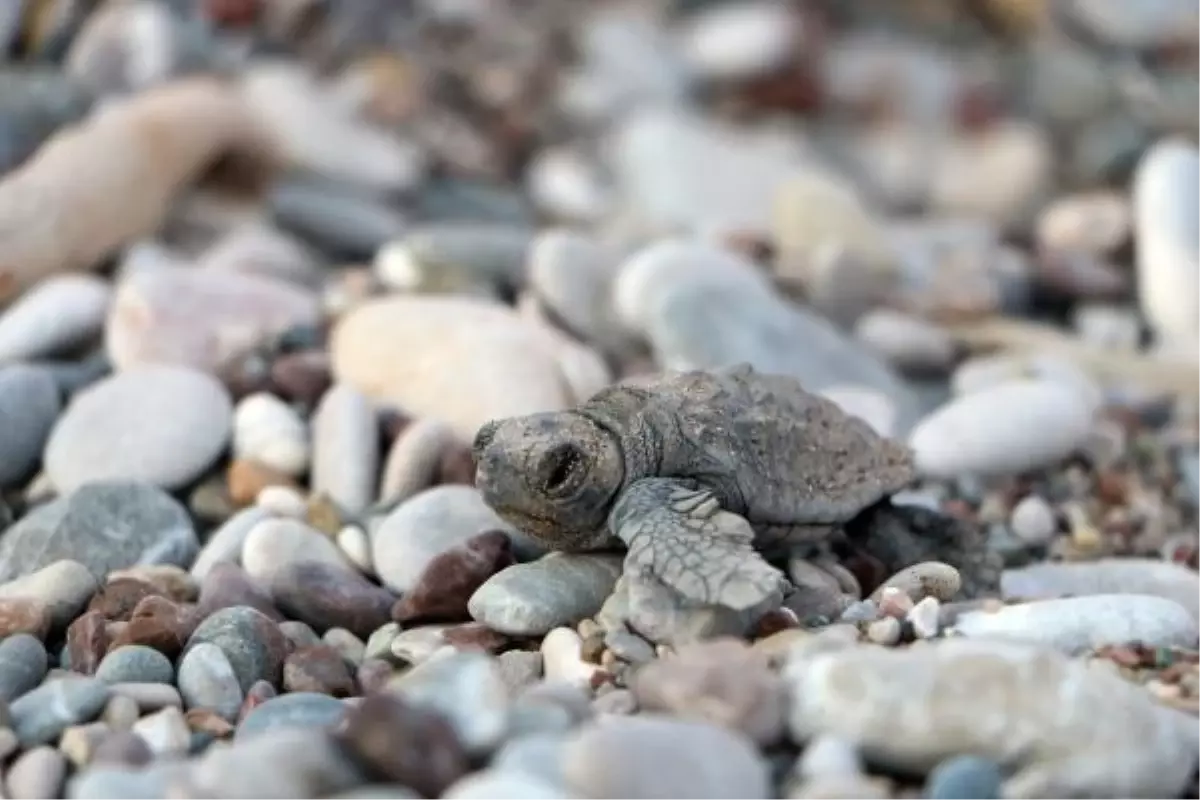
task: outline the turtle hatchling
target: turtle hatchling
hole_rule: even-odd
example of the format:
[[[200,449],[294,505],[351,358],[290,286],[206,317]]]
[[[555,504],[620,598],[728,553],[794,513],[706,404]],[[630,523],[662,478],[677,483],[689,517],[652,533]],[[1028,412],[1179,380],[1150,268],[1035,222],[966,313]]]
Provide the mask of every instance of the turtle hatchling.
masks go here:
[[[771,564],[820,552],[850,561],[863,556],[888,573],[920,561],[939,560],[959,568],[967,595],[996,590],[1000,568],[976,528],[926,507],[894,504],[888,498],[914,479],[913,461],[907,446],[877,434],[866,422],[844,412],[833,402],[805,390],[794,378],[760,372],[744,364],[716,370],[664,374],[639,385],[621,384],[608,387],[574,409],[491,421],[478,432],[474,444],[477,486],[488,504],[502,517],[552,550],[599,551],[623,543],[626,548],[625,577],[653,578],[693,606],[719,606],[740,612],[778,602],[790,588],[783,572]]]

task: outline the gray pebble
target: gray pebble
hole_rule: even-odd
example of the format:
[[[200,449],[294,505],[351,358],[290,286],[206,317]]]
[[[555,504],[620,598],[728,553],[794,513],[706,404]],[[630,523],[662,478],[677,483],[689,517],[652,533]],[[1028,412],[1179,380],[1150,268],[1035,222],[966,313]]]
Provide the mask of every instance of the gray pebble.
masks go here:
[[[541,653],[537,651],[511,650],[497,656],[496,662],[501,678],[511,695],[537,681],[542,677],[543,666]]]
[[[506,688],[491,658],[479,652],[464,651],[428,660],[390,682],[389,688],[406,701],[442,712],[451,724],[468,753],[481,756],[496,746],[506,733],[509,696]]]
[[[279,683],[287,648],[286,640],[276,623],[258,611],[247,606],[235,606],[216,611],[197,627],[188,642],[187,651],[203,642],[212,643],[224,652],[238,678],[241,689],[246,692],[259,679],[275,685]]]
[[[317,728],[333,724],[341,719],[347,708],[343,702],[328,695],[308,692],[295,692],[270,699],[255,708],[242,720],[235,734],[236,741],[252,738],[266,731],[275,731],[281,728],[308,727]]]
[[[111,571],[140,563],[187,564],[198,551],[198,541],[191,521],[185,509],[171,496],[149,484],[124,481],[100,481],[91,483],[36,509],[8,529],[0,541],[0,581],[8,581],[65,559],[77,560],[99,578]]]
[[[6,702],[11,701],[32,690],[41,682],[49,667],[48,655],[42,643],[34,636],[22,633],[7,637],[0,644],[0,699]]]
[[[185,765],[177,761],[153,765],[147,769],[99,765],[84,770],[76,775],[68,782],[66,796],[70,800],[157,800],[169,796],[169,787],[173,779],[182,774]]]
[[[281,226],[321,246],[349,258],[369,258],[385,243],[401,236],[407,225],[406,220],[373,197],[339,183],[306,178],[302,180],[289,180],[276,186],[269,199],[270,206],[276,220]]]
[[[167,707],[182,708],[182,699],[177,689],[173,685],[161,683],[125,682],[111,684],[109,687],[113,695],[120,696],[133,700],[136,704],[140,713],[154,712]]]
[[[46,683],[13,702],[10,708],[14,728],[22,745],[28,747],[55,741],[66,727],[92,721],[104,707],[109,695],[109,687],[103,682],[95,678],[70,677]]]
[[[218,744],[211,747],[198,759],[192,761],[188,777],[192,784],[188,797],[199,798],[213,797],[304,798],[323,798],[366,784],[369,779],[348,759],[344,750],[327,731],[316,727],[276,728],[267,736],[256,736],[245,741],[239,736],[232,745]]]
[[[181,660],[178,669],[177,684],[187,708],[209,708],[223,718],[231,722],[236,719],[244,697],[238,678],[224,652],[215,643],[201,642],[188,650]]]
[[[141,645],[127,645],[109,651],[98,666],[95,676],[106,683],[158,683],[169,684],[174,681],[174,668],[171,660],[155,649]]]
[[[563,797],[564,793],[561,787],[551,784],[532,774],[499,770],[490,768],[469,775],[461,779],[451,786],[442,794],[442,798],[457,798],[461,800],[556,800]]]
[[[942,762],[930,772],[926,782],[925,795],[932,800],[998,800],[1002,795],[1002,783],[1005,777],[997,764],[990,759],[977,756],[964,755],[954,757]]]
[[[515,737],[506,742],[497,752],[491,763],[492,768],[503,771],[533,775],[553,784],[561,785],[564,781],[561,765],[564,750],[565,736],[560,733],[535,733]]]
[[[0,461],[0,487],[11,488],[24,482],[38,465],[46,441],[60,410],[60,399],[57,387],[51,375],[43,369],[23,364],[16,364],[0,369],[0,451],[4,457]]]
[[[292,645],[292,649],[296,649],[318,645],[322,643],[319,635],[306,623],[295,620],[287,620],[279,624],[279,629]]]
[[[576,624],[579,620],[595,615],[610,595],[622,569],[620,556],[553,553],[534,562],[514,565],[494,575],[475,591],[467,605],[472,618],[496,630],[513,635],[542,635],[556,627]]]

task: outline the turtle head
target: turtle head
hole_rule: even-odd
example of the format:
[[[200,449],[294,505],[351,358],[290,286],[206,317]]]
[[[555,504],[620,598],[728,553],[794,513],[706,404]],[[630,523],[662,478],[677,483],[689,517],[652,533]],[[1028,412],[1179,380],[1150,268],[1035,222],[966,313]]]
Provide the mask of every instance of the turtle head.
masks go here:
[[[626,478],[621,446],[614,434],[579,413],[569,411],[531,415],[489,422],[480,429],[472,446],[476,467],[476,485],[486,502],[504,519],[548,547],[561,550],[583,550],[600,548],[610,540],[606,518]]]

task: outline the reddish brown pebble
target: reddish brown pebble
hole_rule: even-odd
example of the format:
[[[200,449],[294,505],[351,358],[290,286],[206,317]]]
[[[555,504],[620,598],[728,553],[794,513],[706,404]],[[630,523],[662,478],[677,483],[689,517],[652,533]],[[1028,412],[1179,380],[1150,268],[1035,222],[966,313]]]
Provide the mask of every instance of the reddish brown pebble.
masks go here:
[[[296,402],[308,407],[314,407],[332,383],[328,355],[321,351],[306,351],[282,355],[273,362],[270,372],[271,385],[274,393],[286,400]]]
[[[199,603],[199,616],[204,618],[221,609],[237,606],[247,606],[258,611],[276,622],[284,621],[284,617],[272,600],[269,592],[262,587],[239,566],[231,563],[222,563],[213,567],[205,577],[201,585]]]
[[[443,632],[443,641],[447,644],[461,650],[478,650],[489,653],[497,653],[512,642],[509,637],[480,623],[466,623],[447,628]]]
[[[357,680],[361,691],[365,694],[369,694],[383,690],[389,680],[395,673],[395,669],[392,664],[382,659],[374,658],[367,658],[357,668]]]
[[[106,621],[102,613],[94,611],[81,615],[68,626],[66,634],[66,643],[68,666],[72,671],[88,675],[92,675],[107,652],[109,641],[106,628]]]
[[[162,592],[150,583],[132,578],[110,578],[93,597],[88,607],[88,611],[98,611],[108,620],[128,621],[134,609],[140,601],[149,596],[164,596]]]
[[[406,785],[425,797],[438,797],[452,784],[468,772],[470,767],[466,753],[446,718],[431,710],[410,704],[390,694],[380,693],[366,696],[361,703],[348,711],[336,730],[336,735],[356,761],[378,781]]]
[[[193,708],[185,713],[185,719],[191,731],[196,732],[208,733],[217,738],[225,738],[234,732],[234,726],[211,709],[207,708]]]
[[[310,692],[326,694],[336,697],[347,697],[356,694],[355,680],[345,661],[337,651],[325,644],[301,648],[290,654],[285,661],[283,673],[283,685],[286,692]]]
[[[226,476],[229,497],[235,506],[241,508],[253,504],[261,491],[270,486],[283,486],[294,487],[295,483],[289,476],[249,459],[234,459],[229,465]]]
[[[279,570],[272,581],[272,594],[278,607],[289,617],[305,622],[320,634],[334,627],[345,628],[364,640],[390,619],[390,610],[396,598],[392,593],[370,582],[359,574],[348,569],[320,562],[309,561],[288,564]]]
[[[49,608],[41,602],[26,598],[11,598],[0,600],[0,639],[19,633],[26,633],[34,636],[44,641],[53,623]]]
[[[779,608],[763,615],[757,622],[753,636],[756,639],[763,638],[787,629],[799,627],[799,621],[794,612],[787,608]]]
[[[475,536],[436,556],[420,575],[412,589],[392,607],[391,618],[403,624],[417,620],[434,621],[450,621],[468,619],[467,602],[478,587],[494,574],[508,566],[514,561],[508,536],[500,531],[490,531]]]
[[[239,712],[238,717],[239,723],[252,710],[263,703],[277,696],[277,692],[272,684],[264,680],[257,680],[248,690]]]
[[[154,648],[170,658],[176,657],[181,651],[195,627],[197,620],[196,607],[175,603],[161,596],[149,596],[139,602],[126,626],[111,642],[110,650],[129,644],[139,644]]]

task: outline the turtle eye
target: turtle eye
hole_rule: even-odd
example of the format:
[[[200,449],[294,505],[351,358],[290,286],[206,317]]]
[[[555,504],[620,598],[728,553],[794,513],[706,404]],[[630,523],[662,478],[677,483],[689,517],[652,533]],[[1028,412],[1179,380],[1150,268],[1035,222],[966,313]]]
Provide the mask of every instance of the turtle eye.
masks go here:
[[[563,444],[555,447],[548,452],[544,459],[542,468],[540,472],[543,477],[543,488],[548,493],[556,493],[571,485],[573,477],[577,474],[583,463],[582,453],[576,446],[569,444]]]

